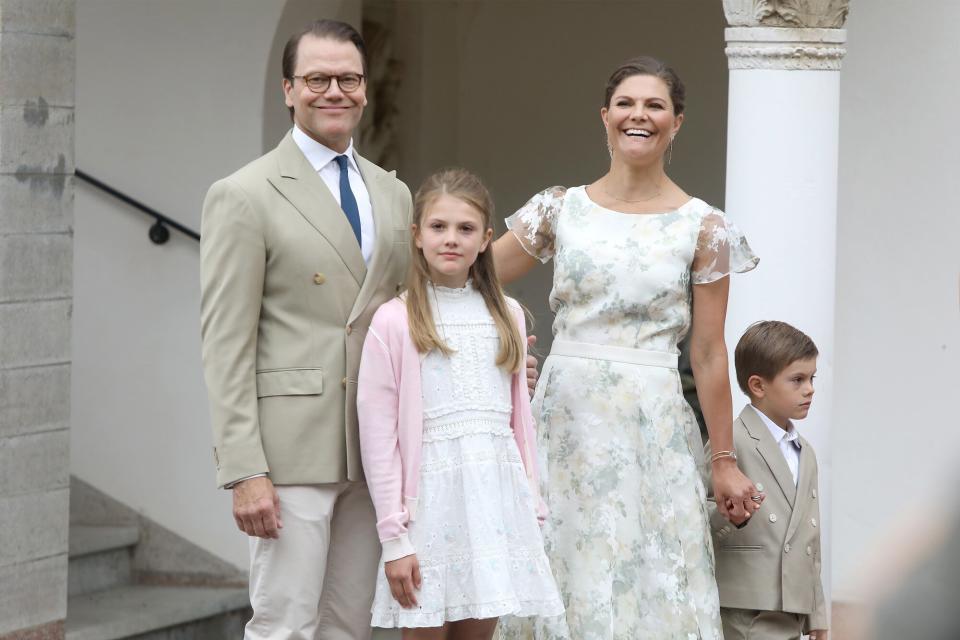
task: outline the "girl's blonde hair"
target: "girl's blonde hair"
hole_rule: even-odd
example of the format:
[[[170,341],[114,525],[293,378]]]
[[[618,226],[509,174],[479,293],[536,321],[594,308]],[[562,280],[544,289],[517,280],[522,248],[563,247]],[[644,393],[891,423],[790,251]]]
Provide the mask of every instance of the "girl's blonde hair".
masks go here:
[[[492,245],[488,245],[469,269],[474,288],[480,292],[496,326],[500,341],[496,364],[513,373],[519,372],[523,363],[524,343],[520,331],[509,309],[495,270],[492,252]],[[413,223],[419,232],[425,211],[439,196],[447,194],[472,206],[481,214],[483,233],[493,228],[493,203],[490,194],[478,177],[467,170],[454,168],[437,172],[428,177],[418,190],[414,199]],[[438,335],[429,304],[428,283],[431,279],[428,265],[421,249],[416,246],[415,238],[412,233],[411,242],[412,258],[407,280],[406,303],[411,340],[421,354],[436,349],[448,356],[453,351]]]

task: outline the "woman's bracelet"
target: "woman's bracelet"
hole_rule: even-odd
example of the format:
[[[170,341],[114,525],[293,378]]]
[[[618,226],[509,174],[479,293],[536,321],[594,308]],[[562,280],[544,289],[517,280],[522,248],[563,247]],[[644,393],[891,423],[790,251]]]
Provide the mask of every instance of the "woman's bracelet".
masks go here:
[[[713,463],[722,458],[729,458],[736,462],[737,456],[734,450],[727,450],[725,451],[720,451],[713,453],[709,462]]]

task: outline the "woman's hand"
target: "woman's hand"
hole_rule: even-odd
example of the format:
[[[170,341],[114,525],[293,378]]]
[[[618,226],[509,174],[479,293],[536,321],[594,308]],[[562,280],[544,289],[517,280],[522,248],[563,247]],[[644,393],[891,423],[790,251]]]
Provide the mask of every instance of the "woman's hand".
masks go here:
[[[759,509],[765,495],[757,490],[754,484],[741,472],[732,458],[721,457],[712,463],[712,477],[717,508],[724,517],[738,526]]]
[[[525,363],[526,367],[526,373],[528,390],[531,398],[534,394],[539,374],[537,368],[538,362],[535,356],[531,355],[529,351],[536,343],[537,339],[535,335],[529,335],[527,338],[528,352]]]
[[[386,562],[384,567],[392,595],[402,608],[412,608],[418,605],[415,592],[421,588],[421,578],[418,560],[415,553],[392,561]]]

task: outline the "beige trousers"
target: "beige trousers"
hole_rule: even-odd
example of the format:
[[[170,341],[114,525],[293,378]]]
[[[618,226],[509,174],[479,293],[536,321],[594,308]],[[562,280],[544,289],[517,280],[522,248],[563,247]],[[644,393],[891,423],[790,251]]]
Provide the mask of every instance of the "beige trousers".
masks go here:
[[[772,611],[751,610],[721,607],[721,612],[724,640],[799,640],[802,636],[806,615],[802,614]]]
[[[254,614],[245,629],[244,640],[369,640],[371,636],[370,613],[381,551],[376,529],[376,517],[366,483],[345,483],[277,487],[283,526],[277,539],[250,538],[250,599]]]

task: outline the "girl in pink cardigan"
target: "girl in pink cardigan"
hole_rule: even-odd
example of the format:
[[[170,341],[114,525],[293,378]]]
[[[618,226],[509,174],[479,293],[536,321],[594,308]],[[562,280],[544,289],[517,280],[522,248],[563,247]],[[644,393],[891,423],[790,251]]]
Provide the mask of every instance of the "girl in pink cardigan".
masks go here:
[[[359,375],[358,409],[364,470],[376,511],[383,552],[373,607],[373,627],[403,628],[403,640],[491,639],[500,615],[559,617],[563,608],[545,553],[537,520],[546,514],[537,490],[534,431],[523,365],[526,355],[524,314],[519,304],[503,295],[494,269],[490,247],[493,206],[488,192],[477,177],[463,170],[448,170],[429,177],[415,196],[411,262],[406,293],[382,305],[373,318],[364,345]]]

